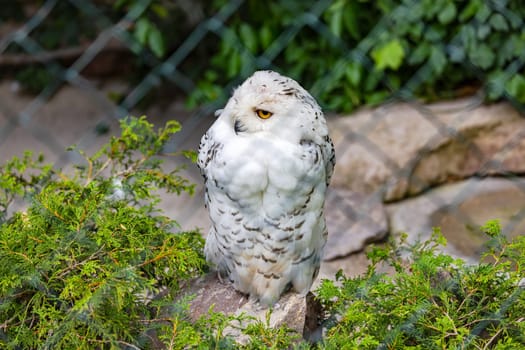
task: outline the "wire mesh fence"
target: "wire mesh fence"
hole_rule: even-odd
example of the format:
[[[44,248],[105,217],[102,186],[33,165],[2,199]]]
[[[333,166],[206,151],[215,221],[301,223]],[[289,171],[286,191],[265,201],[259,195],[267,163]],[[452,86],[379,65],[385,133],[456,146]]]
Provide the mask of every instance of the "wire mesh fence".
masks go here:
[[[26,11],[28,18],[17,21],[4,21],[4,34],[0,42],[0,63],[4,73],[37,64],[48,78],[35,96],[16,93],[20,86],[14,83],[4,87],[4,96],[0,102],[3,119],[0,131],[0,140],[5,157],[33,144],[24,144],[24,137],[34,141],[37,149],[46,150],[51,159],[64,166],[76,156],[65,151],[66,144],[80,141],[81,146],[88,148],[96,143],[96,131],[104,128],[104,123],[132,114],[142,112],[140,104],[151,92],[168,83],[177,89],[173,99],[197,89],[195,76],[186,72],[184,62],[188,58],[193,60],[202,45],[209,45],[209,37],[218,38],[234,35],[229,27],[229,19],[243,9],[244,1],[225,2],[218,12],[206,18],[201,14],[199,20],[164,58],[158,58],[129,31],[136,26],[153,1],[135,1],[120,18],[110,16],[104,3],[93,1],[68,1],[67,5],[78,15],[93,21],[94,32],[89,42],[70,47],[64,46],[50,51],[44,47],[38,34],[55,13],[64,10],[59,1],[45,1],[41,6],[21,3],[20,7]],[[387,105],[398,101],[408,103],[408,107],[418,114],[417,118],[430,123],[436,132],[404,164],[393,158],[388,149],[368,137],[380,120],[391,118],[388,108],[376,109],[370,119],[357,129],[348,131],[338,148],[339,158],[355,143],[367,150],[368,154],[391,172],[393,181],[414,183],[414,187],[423,190],[439,184],[440,180],[429,183],[427,179],[419,179],[416,168],[436,147],[443,139],[454,140],[462,144],[477,161],[477,168],[467,173],[449,175],[460,177],[496,175],[510,176],[522,172],[519,167],[506,167],[498,155],[519,150],[523,132],[516,133],[488,158],[472,138],[465,136],[457,127],[484,98],[489,81],[477,68],[472,69],[482,84],[476,88],[472,98],[457,111],[455,121],[444,120],[420,102],[415,95],[417,88],[429,80],[436,66],[430,58],[403,84],[393,85],[386,73],[380,78],[391,94],[386,98]],[[214,101],[190,112],[179,109],[172,115],[163,117],[183,119],[183,131],[172,143],[173,150],[185,145],[193,148],[205,128],[213,120],[208,116],[225,101],[234,86],[253,69],[279,69],[279,57],[287,46],[291,45],[301,31],[312,31],[312,40],[325,39],[341,52],[342,59],[322,76],[313,77],[311,89],[314,96],[319,96],[334,77],[342,75],[351,63],[357,60],[371,74],[375,68],[369,56],[373,46],[390,27],[397,11],[406,11],[406,3],[400,3],[389,15],[382,18],[356,46],[350,48],[323,19],[323,14],[335,4],[331,1],[316,1],[302,8],[293,21],[258,55],[252,55],[241,39],[234,44],[248,62],[243,62],[240,74],[226,84]],[[90,76],[89,65],[104,66],[118,71],[119,63],[105,61],[103,56],[113,52],[125,52],[127,60],[139,59],[146,70],[137,81],[125,87],[118,100],[111,99],[111,92],[100,88],[104,78]],[[74,88],[84,102],[83,106],[65,97],[61,115],[44,116],[55,111],[47,111],[46,106],[60,100],[59,89]],[[523,53],[506,66],[505,74],[509,77],[523,69]],[[460,32],[442,44],[451,52],[459,45]],[[78,130],[80,119],[90,119],[95,125],[85,126],[86,130]],[[503,93],[520,111],[523,107],[512,95]],[[389,184],[372,189],[372,193],[389,191]],[[28,80],[37,80],[41,71],[30,71]],[[510,18],[515,15],[504,7],[498,12]],[[195,60],[202,67],[192,67],[192,71],[206,68],[206,62]],[[187,11],[194,11],[205,5],[199,3]],[[13,137],[23,143],[13,148]],[[51,119],[67,127],[58,129]],[[70,124],[64,124],[60,118],[70,119]],[[198,175],[191,174],[193,180],[199,182]],[[84,113],[87,105],[95,107]],[[464,65],[473,65],[467,59]],[[183,1],[177,4],[184,7]],[[74,137],[62,137],[66,134]]]
[[[6,12],[0,25],[0,69],[3,79],[0,84],[0,156],[2,161],[27,149],[43,152],[48,159],[63,167],[80,159],[79,155],[65,150],[72,142],[89,151],[97,148],[116,128],[116,121],[128,115],[146,114],[155,122],[176,118],[182,122],[182,131],[173,139],[167,152],[183,148],[196,148],[201,135],[213,121],[213,111],[221,106],[237,84],[257,69],[271,69],[296,77],[323,58],[323,48],[317,48],[317,57],[311,57],[312,51],[300,52],[304,66],[291,68],[286,63],[287,47],[319,43],[340,56],[326,64],[330,67],[301,83],[331,111],[344,107],[347,100],[358,99],[352,108],[381,99],[381,107],[365,108],[343,120],[331,116],[329,122],[335,135],[338,164],[333,186],[367,194],[365,201],[387,202],[390,225],[400,219],[399,230],[422,229],[434,223],[462,229],[464,240],[470,240],[483,211],[507,212],[503,229],[509,235],[521,234],[525,226],[525,183],[520,176],[525,172],[524,121],[519,113],[524,111],[522,82],[513,78],[524,71],[525,51],[523,42],[508,42],[501,36],[501,55],[507,50],[514,50],[511,58],[503,61],[497,80],[483,69],[483,59],[494,54],[479,47],[479,58],[457,60],[452,75],[459,70],[469,71],[471,80],[459,102],[427,104],[420,100],[420,91],[428,86],[454,80],[454,76],[435,80],[444,58],[430,47],[426,59],[417,64],[406,80],[400,81],[389,73],[397,64],[387,60],[382,70],[378,45],[394,27],[404,25],[395,20],[410,9],[419,6],[417,1],[402,1],[393,5],[391,11],[370,25],[358,41],[345,40],[337,26],[351,26],[346,19],[334,20],[335,14],[352,1],[331,1],[281,2],[291,11],[298,11],[258,50],[252,50],[247,35],[235,25],[253,2],[239,0],[218,2],[209,10],[208,2],[175,1],[166,3],[150,0],[121,1],[116,4],[100,0],[14,1],[12,17]],[[197,226],[205,229],[202,193],[198,191],[194,197],[166,198],[165,210],[185,227]],[[239,57],[233,71],[217,80],[223,85],[217,91],[199,83],[222,48],[217,43],[226,40]],[[494,14],[485,18],[474,16],[463,21],[473,23],[480,32],[488,22],[494,27],[523,27],[523,18],[503,2],[486,3]],[[145,16],[154,8],[161,12],[163,6],[178,13],[185,22],[180,26],[172,22],[173,43],[145,35],[159,30]],[[343,76],[350,81],[373,75],[376,80],[373,89],[383,91],[367,101],[345,88],[337,90],[332,85]],[[452,59],[463,51],[465,33],[459,31],[447,37],[439,37],[433,43]],[[72,25],[55,28],[53,40],[61,43],[50,48],[45,38],[51,23],[61,16],[61,10],[75,15]],[[185,97],[201,90],[212,93],[213,98],[189,110],[183,107]],[[425,200],[399,210],[400,203],[407,198],[425,195]],[[483,103],[496,90],[499,102],[485,113]],[[186,174],[194,183],[202,183],[196,167],[189,164]],[[446,196],[437,187],[469,178],[457,187],[447,187]],[[435,208],[422,214],[414,211],[419,205]],[[499,182],[491,187],[483,181],[494,176]],[[385,54],[391,58],[400,52],[386,50]],[[419,28],[431,36],[433,27]],[[32,94],[25,91],[38,83]],[[233,64],[234,56],[222,63]],[[360,69],[348,70],[358,62]],[[73,35],[79,40],[68,43]],[[468,201],[482,204],[469,206]],[[333,209],[344,211],[344,205]],[[341,200],[336,192],[334,201]]]

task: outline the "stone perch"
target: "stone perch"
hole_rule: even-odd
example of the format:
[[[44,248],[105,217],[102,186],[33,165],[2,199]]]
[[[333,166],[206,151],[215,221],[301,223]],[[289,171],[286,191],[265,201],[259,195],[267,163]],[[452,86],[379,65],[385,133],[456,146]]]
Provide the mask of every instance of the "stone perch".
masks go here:
[[[239,343],[244,344],[249,340],[248,336],[243,335],[239,328],[245,328],[249,323],[258,321],[265,322],[269,309],[260,307],[258,303],[250,302],[246,296],[235,290],[230,283],[220,283],[214,271],[193,281],[185,293],[196,297],[190,301],[190,318],[195,322],[200,316],[205,315],[212,305],[215,312],[220,312],[226,315],[238,315],[242,314],[253,317],[254,321],[247,321],[243,324],[234,323],[225,330],[225,335],[231,336]],[[301,335],[305,340],[314,341],[320,337],[320,319],[322,315],[321,305],[315,299],[310,291],[305,298],[294,292],[288,292],[283,294],[276,305],[271,311],[270,326],[275,328],[284,325]]]

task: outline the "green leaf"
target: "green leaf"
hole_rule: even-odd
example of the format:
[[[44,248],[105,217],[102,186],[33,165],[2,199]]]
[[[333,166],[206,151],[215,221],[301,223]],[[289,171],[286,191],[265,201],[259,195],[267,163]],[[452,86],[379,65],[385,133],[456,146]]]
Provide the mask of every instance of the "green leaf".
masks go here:
[[[164,39],[162,34],[159,29],[155,26],[151,26],[148,35],[148,46],[157,57],[163,57],[165,54],[165,48]]]
[[[403,61],[405,54],[401,43],[399,39],[394,39],[381,46],[376,47],[372,50],[371,55],[376,65],[377,69],[382,70],[389,68],[396,70],[400,67]]]
[[[447,245],[447,241],[445,236],[442,233],[441,229],[438,227],[433,227],[431,237],[432,241],[435,241],[438,245],[445,246]]]
[[[347,104],[348,102],[348,109],[352,109],[359,106],[361,103],[361,94],[359,90],[355,86],[351,86],[345,85],[344,88],[344,92],[345,94],[348,98],[346,102]]]
[[[495,237],[501,234],[501,225],[499,221],[500,220],[495,219],[494,220],[490,220],[486,222],[482,227],[481,225],[481,230],[491,237]]]
[[[384,91],[380,91],[374,92],[366,96],[365,100],[368,105],[373,105],[371,106],[377,105],[384,101],[390,94],[388,91],[382,90]]]
[[[457,14],[457,10],[455,5],[454,2],[450,1],[450,3],[449,1],[443,10],[438,14],[438,19],[440,23],[444,24],[448,24],[454,20]]]
[[[426,30],[424,34],[425,39],[432,42],[441,42],[444,38],[446,34],[446,30],[443,26],[436,24],[431,24]]]
[[[190,160],[192,163],[196,163],[198,158],[198,154],[196,151],[192,150],[186,150],[182,151],[183,156]]]
[[[137,40],[140,44],[144,46],[147,42],[148,38],[148,36],[151,26],[151,22],[146,18],[140,18],[137,22],[135,26],[134,35]]]
[[[506,85],[506,90],[507,88],[508,93],[518,100],[519,102],[524,103],[525,103],[525,76],[521,74],[516,74],[515,76],[510,79]]]
[[[499,71],[493,72],[489,75],[487,87],[488,97],[491,100],[495,100],[500,98],[503,94],[505,90],[505,85],[507,81],[507,76],[503,71],[497,70]]]
[[[489,17],[492,11],[491,10],[488,3],[486,1],[482,1],[479,6],[477,11],[475,15],[475,17],[480,23],[484,23]]]
[[[431,51],[431,45],[425,42],[422,42],[412,52],[408,59],[409,64],[416,65],[420,64],[420,63],[424,62],[429,55]]]
[[[380,81],[383,75],[383,71],[375,70],[365,75],[364,87],[364,91],[368,93],[369,92],[373,92],[376,88]]]
[[[488,45],[484,43],[476,47],[475,45],[469,52],[469,57],[472,63],[473,64],[483,69],[488,69],[493,63],[495,59],[495,55],[492,49]]]
[[[126,4],[127,0],[117,0],[113,5],[114,8],[119,9],[124,5]]]
[[[345,75],[349,82],[354,86],[358,86],[361,81],[362,77],[362,67],[359,63],[355,62],[350,62],[346,67],[345,71]]]
[[[273,41],[273,37],[271,29],[267,26],[263,26],[259,32],[259,35],[262,49],[266,49],[270,46]]]
[[[491,29],[490,25],[486,24],[481,24],[477,29],[477,37],[482,40],[486,39],[490,34],[491,33]]]
[[[448,48],[448,52],[450,59],[451,62],[462,62],[465,58],[465,49],[463,46],[457,45],[450,45]]]
[[[481,1],[483,0],[470,0],[467,5],[460,14],[458,19],[462,22],[464,22],[468,20],[474,16],[477,12],[481,6]]]
[[[159,4],[152,4],[151,6],[151,10],[159,17],[163,19],[167,18],[167,17],[169,13],[167,8],[166,7],[166,6]]]
[[[232,78],[237,75],[240,71],[241,65],[241,57],[239,53],[235,52],[230,56],[230,58],[227,65],[227,76],[228,78]]]
[[[507,23],[505,19],[501,14],[497,13],[496,13],[491,16],[491,17],[489,21],[490,25],[495,29],[499,31],[507,31],[509,28]]]
[[[340,37],[342,32],[343,24],[344,7],[346,2],[345,0],[338,0],[333,2],[331,6],[327,9],[327,20],[331,31],[335,36]]]
[[[463,26],[461,29],[459,34],[461,41],[462,46],[467,50],[471,50],[472,48],[476,43],[476,36],[475,29],[471,26]]]
[[[416,42],[419,42],[423,34],[424,29],[425,27],[424,22],[419,22],[415,23],[410,23],[409,28],[407,32],[407,34],[410,38]]]
[[[343,11],[343,20],[344,26],[348,32],[349,32],[353,39],[359,39],[360,37],[359,23],[360,23],[359,19],[357,15],[359,10],[359,8],[355,2],[350,2],[348,8]]]
[[[341,37],[342,30],[343,26],[343,11],[339,10],[340,11],[333,11],[329,24],[331,31],[335,36],[340,37]]]
[[[243,23],[240,27],[239,32],[242,43],[250,52],[255,53],[257,50],[258,43],[257,39],[257,35],[255,31],[254,32],[253,27],[245,23]]]
[[[443,50],[441,47],[434,46],[431,50],[431,55],[430,53],[429,61],[433,68],[434,72],[438,73],[436,74],[441,74],[444,70],[445,67],[447,63],[447,60]]]

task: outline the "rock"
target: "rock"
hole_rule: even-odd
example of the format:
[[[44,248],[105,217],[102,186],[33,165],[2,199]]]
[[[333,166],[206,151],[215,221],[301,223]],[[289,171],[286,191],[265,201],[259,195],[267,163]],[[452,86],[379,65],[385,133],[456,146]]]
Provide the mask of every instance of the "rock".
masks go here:
[[[319,332],[318,326],[322,313],[319,305],[315,300],[311,292],[305,297],[293,292],[286,292],[272,309],[262,308],[257,302],[249,301],[246,296],[236,291],[230,283],[221,283],[214,272],[209,274],[193,281],[184,294],[196,296],[190,302],[190,313],[192,321],[196,321],[200,316],[205,315],[212,306],[214,311],[237,316],[243,314],[254,319],[246,320],[240,324],[236,321],[224,330],[224,335],[232,336],[238,343],[243,344],[248,343],[249,337],[243,334],[241,330],[249,324],[257,321],[266,322],[268,312],[270,312],[269,327],[277,327],[284,325],[293,330],[307,340],[315,339]]]
[[[480,105],[474,98],[426,105],[397,103],[385,105],[372,110],[362,110],[353,116],[329,119],[329,125],[336,149],[337,165],[332,181],[333,186],[346,188],[352,191],[363,193],[379,193],[385,201],[393,201],[418,194],[431,187],[448,182],[475,176],[513,174],[525,173],[525,120],[509,103],[501,103],[490,105]]]
[[[215,272],[212,272],[195,280],[194,280],[186,290],[184,294],[189,295],[193,295],[196,297],[191,301],[190,308],[190,316],[194,322],[202,315],[206,314],[213,304],[215,312],[221,312],[225,314],[233,314],[244,305],[248,302],[248,298],[244,295],[238,292],[228,283],[220,283]]]
[[[483,250],[483,245],[489,238],[478,228],[490,220],[499,218],[503,233],[509,237],[513,237],[525,233],[525,178],[488,178],[480,179],[472,178],[453,184],[443,185],[424,194],[404,201],[386,206],[392,233],[406,232],[410,241],[423,240],[429,238],[433,227],[439,227],[449,243],[443,250],[447,253],[473,263],[479,261],[480,255]]]
[[[325,213],[329,235],[328,239],[324,252],[324,260],[332,260],[362,250],[367,243],[383,239],[388,234],[388,225],[385,211],[382,202],[378,196],[367,196],[347,190],[339,188],[329,188],[327,195],[325,206]]]

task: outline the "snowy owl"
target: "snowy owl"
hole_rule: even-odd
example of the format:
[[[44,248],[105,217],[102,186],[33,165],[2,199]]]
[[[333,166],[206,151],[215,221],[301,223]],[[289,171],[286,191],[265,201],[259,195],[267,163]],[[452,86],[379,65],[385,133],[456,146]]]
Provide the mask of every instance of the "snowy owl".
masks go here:
[[[202,138],[199,147],[198,165],[205,180],[205,201],[211,221],[211,227],[205,243],[205,255],[209,263],[216,268],[221,278],[228,278],[237,290],[250,296],[251,300],[258,300],[262,306],[273,305],[289,286],[302,295],[307,294],[319,270],[322,251],[327,239],[327,232],[323,210],[326,190],[332,174],[335,162],[334,150],[323,113],[314,98],[294,80],[272,71],[257,71],[235,90],[224,109],[217,111],[218,118]]]

